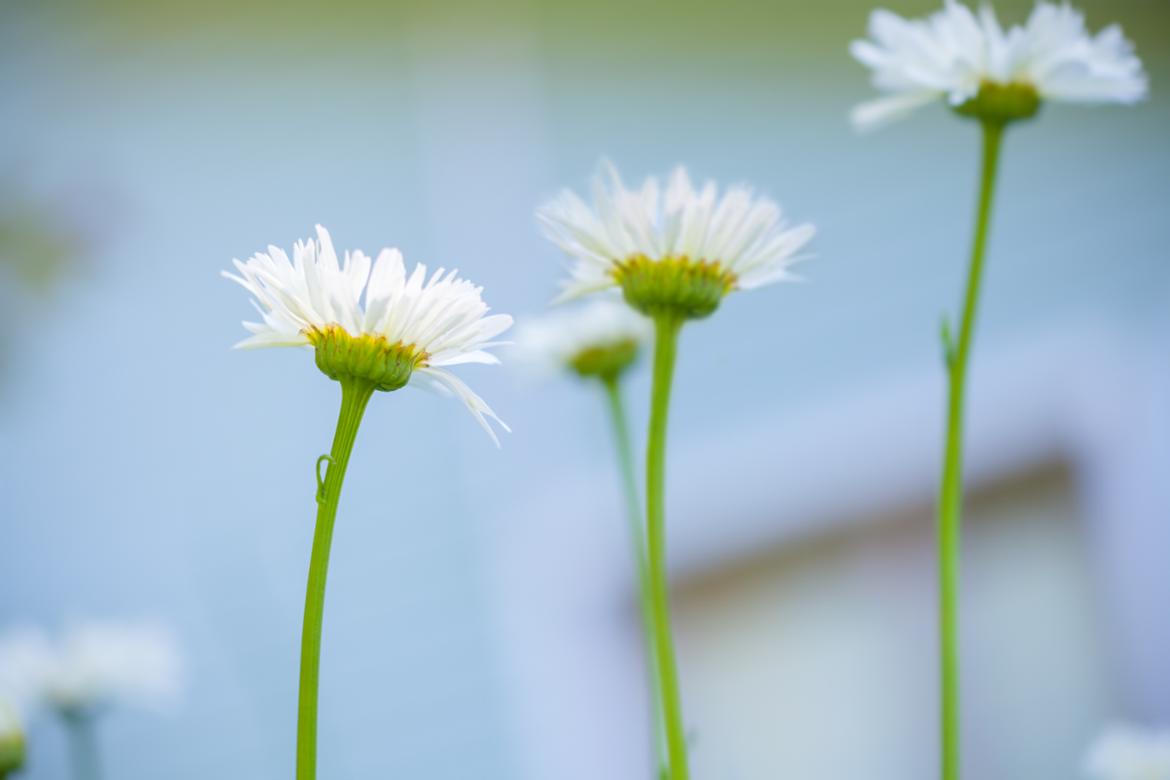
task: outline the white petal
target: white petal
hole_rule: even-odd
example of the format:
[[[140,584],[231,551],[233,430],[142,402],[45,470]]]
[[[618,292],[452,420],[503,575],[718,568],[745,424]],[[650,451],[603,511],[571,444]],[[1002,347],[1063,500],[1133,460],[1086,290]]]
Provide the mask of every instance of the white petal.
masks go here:
[[[858,105],[851,111],[850,118],[853,127],[859,131],[870,131],[902,118],[920,107],[940,98],[939,93],[927,92],[910,92],[872,100]]]
[[[447,394],[453,395],[462,401],[478,422],[493,440],[497,447],[501,447],[499,439],[488,420],[491,417],[504,431],[511,432],[510,428],[498,418],[488,405],[454,374],[439,368],[420,368],[413,373],[412,380],[416,377],[421,381],[422,386]]]

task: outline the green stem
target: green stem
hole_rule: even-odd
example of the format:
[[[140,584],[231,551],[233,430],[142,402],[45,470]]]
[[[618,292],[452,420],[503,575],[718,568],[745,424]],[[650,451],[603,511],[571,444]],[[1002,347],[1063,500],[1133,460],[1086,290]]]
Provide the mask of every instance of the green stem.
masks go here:
[[[651,583],[646,551],[646,544],[630,434],[621,394],[618,375],[606,375],[602,380],[606,393],[623,486],[627,504],[627,515],[632,551],[636,562],[640,599],[640,614],[642,625],[644,650],[651,697],[652,729],[657,767],[657,778],[668,777],[668,759],[663,728],[662,708],[658,669],[656,657]]]
[[[976,224],[958,339],[956,343],[951,342],[949,332],[944,332],[949,384],[945,461],[942,477],[938,524],[941,703],[941,775],[944,780],[958,780],[960,771],[958,600],[962,497],[962,440],[966,376],[981,282],[998,160],[1003,130],[1003,124],[984,122],[982,168]]]
[[[334,521],[347,465],[364,411],[374,389],[372,384],[355,381],[342,381],[342,403],[326,475],[318,490],[318,510],[310,563],[303,623],[298,711],[296,780],[313,780],[316,776],[317,721],[320,654],[325,591]]]
[[[647,493],[646,500],[648,561],[660,697],[662,705],[663,725],[669,759],[670,780],[689,780],[687,753],[671,630],[668,589],[665,567],[665,523],[664,498],[666,434],[669,402],[679,333],[683,320],[667,313],[655,318],[656,333],[650,417],[646,464]]]
[[[94,712],[70,709],[61,711],[68,735],[70,760],[73,770],[74,780],[100,780],[102,775],[99,749],[97,744]]]

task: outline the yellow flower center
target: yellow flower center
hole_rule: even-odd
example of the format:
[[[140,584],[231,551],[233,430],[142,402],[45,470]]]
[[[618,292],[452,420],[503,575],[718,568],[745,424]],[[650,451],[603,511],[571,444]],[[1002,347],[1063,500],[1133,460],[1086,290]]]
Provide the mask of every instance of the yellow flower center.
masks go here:
[[[414,369],[424,366],[430,355],[412,344],[390,343],[385,337],[368,334],[352,336],[339,325],[329,325],[322,328],[309,328],[304,333],[315,349],[315,358],[318,368],[329,377],[338,381],[355,380],[370,382],[377,390],[390,391],[399,389],[407,384]]]
[[[677,316],[686,319],[696,319],[708,316],[715,311],[723,297],[735,287],[736,276],[716,261],[692,260],[685,256],[670,257],[654,260],[644,255],[636,255],[615,265],[613,276],[622,289],[626,301],[637,310],[651,317],[663,315]]]

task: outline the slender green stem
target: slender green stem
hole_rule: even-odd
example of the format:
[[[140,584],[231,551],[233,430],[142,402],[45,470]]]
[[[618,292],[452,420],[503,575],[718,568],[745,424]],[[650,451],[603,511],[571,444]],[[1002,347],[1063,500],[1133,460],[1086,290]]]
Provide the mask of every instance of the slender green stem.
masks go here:
[[[985,122],[983,126],[982,170],[975,232],[957,342],[952,342],[948,329],[943,332],[949,381],[945,459],[938,515],[940,667],[941,675],[941,775],[944,780],[958,780],[960,772],[960,739],[958,609],[962,492],[962,441],[966,376],[984,261],[1003,125]]]
[[[655,320],[656,333],[650,417],[646,464],[647,493],[646,498],[648,564],[660,695],[662,704],[663,724],[669,759],[670,780],[689,780],[689,769],[671,628],[668,589],[665,567],[665,516],[664,505],[665,455],[668,411],[681,319],[670,315],[659,315]]]
[[[658,777],[668,777],[668,759],[663,728],[662,706],[656,652],[650,573],[647,558],[643,516],[637,484],[631,440],[618,375],[607,375],[601,379],[605,389],[627,506],[627,515],[632,552],[635,559],[640,593],[640,612],[643,634],[643,641],[651,698],[652,726]]]
[[[314,780],[316,776],[317,720],[320,653],[325,592],[331,543],[338,502],[348,462],[365,408],[375,389],[372,384],[353,381],[341,381],[343,399],[325,478],[318,486],[318,511],[311,555],[303,623],[298,711],[296,780]]]
[[[67,728],[70,759],[74,780],[100,780],[102,773],[96,733],[96,715],[90,711],[69,709],[62,711],[63,720]]]

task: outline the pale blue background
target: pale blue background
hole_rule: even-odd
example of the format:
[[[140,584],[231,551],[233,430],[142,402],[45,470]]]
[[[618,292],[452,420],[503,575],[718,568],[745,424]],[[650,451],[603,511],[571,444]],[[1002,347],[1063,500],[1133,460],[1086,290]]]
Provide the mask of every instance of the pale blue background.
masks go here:
[[[956,301],[972,208],[977,131],[936,108],[871,137],[857,137],[845,123],[849,105],[870,95],[865,73],[844,54],[848,40],[864,31],[866,5],[852,0],[813,5],[590,3],[571,9],[524,2],[437,10],[180,4],[29,4],[0,11],[0,169],[34,192],[65,193],[96,234],[93,247],[48,298],[12,294],[0,428],[0,621],[55,624],[71,616],[155,616],[172,624],[183,644],[190,678],[183,708],[162,719],[124,710],[104,723],[110,778],[290,777],[300,611],[312,521],[313,462],[330,442],[338,393],[298,351],[230,352],[250,311],[243,293],[217,272],[270,242],[286,246],[324,222],[340,247],[401,246],[409,259],[457,266],[482,285],[494,309],[520,315],[541,309],[560,274],[557,253],[537,236],[531,211],[564,184],[580,187],[603,153],[635,179],[683,160],[698,176],[751,181],[821,229],[803,283],[731,298],[715,319],[686,332],[673,432],[679,439],[937,360],[937,318]],[[608,455],[595,399],[566,384],[536,394],[507,369],[472,367],[461,373],[515,429],[498,452],[456,403],[409,390],[372,403],[351,468],[333,549],[322,690],[322,777],[507,778],[516,760],[501,717],[510,685],[499,670],[484,571],[483,534],[506,532],[508,507],[542,478]],[[1153,74],[1153,99],[1134,109],[1053,108],[1009,136],[979,340],[984,347],[1097,313],[1145,332],[1170,296],[1170,105],[1160,88],[1170,76],[1170,15],[1160,3],[1095,3],[1090,22],[1123,21]],[[36,726],[28,780],[63,777],[58,730],[43,721]]]

